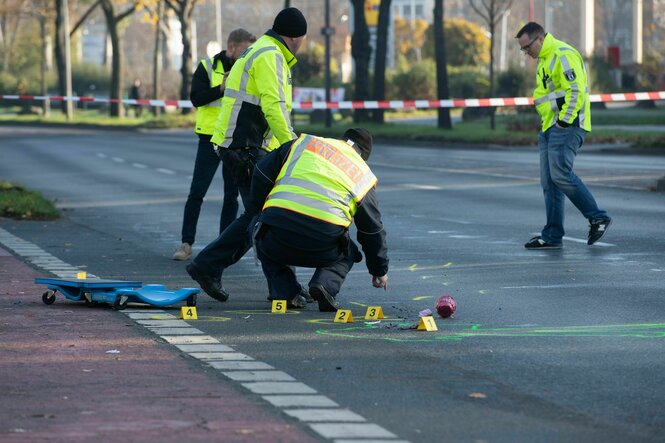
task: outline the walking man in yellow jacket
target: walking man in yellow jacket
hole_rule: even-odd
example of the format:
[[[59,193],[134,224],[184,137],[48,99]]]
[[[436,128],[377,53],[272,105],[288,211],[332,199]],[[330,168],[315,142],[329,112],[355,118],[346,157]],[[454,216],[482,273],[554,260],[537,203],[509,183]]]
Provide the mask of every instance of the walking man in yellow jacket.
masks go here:
[[[248,212],[251,176],[256,163],[270,151],[291,140],[296,138],[290,120],[292,97],[291,67],[297,62],[295,56],[303,42],[308,29],[306,19],[298,9],[291,7],[283,10],[276,16],[272,27],[243,53],[233,66],[226,81],[226,86],[221,109],[211,140],[219,156],[232,173],[238,186],[245,210],[219,237],[203,249],[187,267],[187,271],[206,293],[219,301],[226,301],[229,295],[223,288],[220,277],[224,269],[237,262],[251,246],[251,239],[247,232],[251,219]]]
[[[526,249],[561,249],[564,232],[564,196],[569,199],[590,223],[587,244],[592,245],[604,235],[611,223],[611,219],[605,210],[599,208],[594,198],[584,183],[573,171],[573,164],[577,153],[584,141],[587,132],[591,132],[591,116],[587,72],[582,57],[576,49],[546,32],[539,23],[529,22],[520,29],[516,36],[521,50],[534,59],[538,59],[536,83],[533,97],[537,112],[541,117],[542,125],[538,140],[540,155],[540,173],[546,208],[546,224],[539,236],[534,237],[525,244]]]

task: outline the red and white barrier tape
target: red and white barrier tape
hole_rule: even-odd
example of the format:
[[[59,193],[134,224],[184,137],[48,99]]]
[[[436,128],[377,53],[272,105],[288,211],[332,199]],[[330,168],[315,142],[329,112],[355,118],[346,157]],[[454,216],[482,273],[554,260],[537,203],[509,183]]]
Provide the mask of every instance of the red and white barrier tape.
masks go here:
[[[533,99],[529,97],[515,97],[509,98],[450,99],[446,100],[393,100],[371,101],[351,101],[329,102],[322,101],[308,102],[293,102],[293,110],[338,109],[427,109],[442,108],[522,106],[533,105]],[[46,100],[57,101],[66,101],[90,103],[122,103],[126,105],[133,105],[163,107],[189,108],[194,107],[189,100],[123,99],[116,99],[85,97],[0,95],[0,100],[42,101]],[[648,92],[597,94],[590,95],[590,102],[625,102],[647,100],[665,100],[665,90]]]

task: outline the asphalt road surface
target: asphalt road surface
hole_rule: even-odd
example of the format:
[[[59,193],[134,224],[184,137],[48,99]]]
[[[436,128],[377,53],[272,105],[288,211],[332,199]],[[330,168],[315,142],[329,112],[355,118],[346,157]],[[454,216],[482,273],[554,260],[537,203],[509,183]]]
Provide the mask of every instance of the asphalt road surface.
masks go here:
[[[634,156],[583,148],[575,167],[602,207],[615,219],[610,231],[596,246],[586,246],[587,222],[570,204],[567,208],[566,235],[561,251],[526,251],[522,244],[539,231],[544,223],[544,205],[538,179],[538,156],[536,147],[492,150],[450,149],[377,143],[369,163],[379,180],[379,199],[388,235],[391,262],[388,291],[373,289],[364,262],[354,267],[339,297],[342,306],[353,311],[355,323],[333,323],[333,314],[319,313],[315,305],[283,315],[270,313],[265,282],[250,253],[224,274],[224,284],[232,296],[224,305],[204,295],[199,296],[197,328],[261,362],[265,362],[404,440],[472,442],[555,441],[614,442],[665,441],[665,195],[648,190],[665,174],[665,156]],[[172,288],[196,285],[184,271],[185,263],[169,260],[179,243],[182,213],[190,181],[196,146],[195,135],[185,132],[115,132],[30,129],[6,131],[0,136],[0,178],[24,184],[56,200],[65,217],[57,222],[25,222],[0,219],[1,228],[40,247],[65,262],[99,276],[164,284]],[[202,210],[195,249],[196,253],[216,236],[223,184],[217,177]],[[419,310],[433,309],[436,298],[450,293],[459,305],[454,318],[436,320],[437,332],[415,331]],[[380,305],[386,317],[378,323],[362,320],[368,305]],[[303,268],[297,272],[305,284],[312,272]],[[67,301],[61,298],[50,309],[66,309]]]

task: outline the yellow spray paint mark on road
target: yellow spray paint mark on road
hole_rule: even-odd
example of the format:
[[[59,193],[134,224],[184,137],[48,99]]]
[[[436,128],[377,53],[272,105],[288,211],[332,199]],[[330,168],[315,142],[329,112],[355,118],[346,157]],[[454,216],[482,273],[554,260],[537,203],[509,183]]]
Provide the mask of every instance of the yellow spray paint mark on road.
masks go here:
[[[221,322],[233,320],[229,317],[217,316],[201,316],[198,321],[212,321]]]
[[[414,297],[412,300],[416,301],[423,300],[427,299],[434,298],[434,296],[416,296],[418,297]]]
[[[454,264],[451,262],[447,262],[446,264],[440,265],[421,267],[420,268],[418,264],[413,264],[407,268],[405,269],[412,272],[417,270],[420,271],[439,269],[443,269],[451,267]]]
[[[484,295],[488,293],[489,291],[490,290],[483,289],[481,290],[479,290],[478,293],[482,295]]]
[[[415,271],[418,267],[418,265],[416,264],[414,264],[408,267],[409,272],[410,271]]]
[[[368,305],[357,302],[350,302],[350,304],[352,304],[362,307],[368,307],[366,306]]]

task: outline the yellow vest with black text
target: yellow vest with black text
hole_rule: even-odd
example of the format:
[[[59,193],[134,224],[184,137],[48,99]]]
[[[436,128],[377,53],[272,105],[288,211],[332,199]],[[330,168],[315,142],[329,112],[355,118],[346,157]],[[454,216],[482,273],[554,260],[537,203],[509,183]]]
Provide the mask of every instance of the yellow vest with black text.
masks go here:
[[[537,112],[541,115],[543,133],[560,120],[571,125],[578,119],[579,127],[591,132],[591,123],[589,89],[586,69],[583,58],[577,50],[563,41],[558,40],[548,33],[545,37],[541,50],[538,56],[539,60],[537,68],[537,81],[533,96]]]
[[[195,127],[195,133],[199,134],[212,135],[221,107],[221,98],[197,108],[196,122]],[[207,73],[210,81],[210,88],[220,86],[223,80],[224,72],[223,64],[220,60],[217,64],[213,58],[208,58],[200,61]]]
[[[262,209],[277,207],[295,212],[339,226],[346,227],[351,225],[359,203],[371,188],[376,185],[377,179],[364,161],[354,148],[340,140],[315,137],[304,133],[291,145],[290,152]]]
[[[292,86],[291,67],[298,61],[283,43],[270,35],[264,34],[246,50],[234,64],[227,77],[221,111],[213,132],[212,143],[225,148],[237,148],[250,147],[261,148],[270,151],[291,140],[296,138],[290,120],[290,114],[292,107]]]

